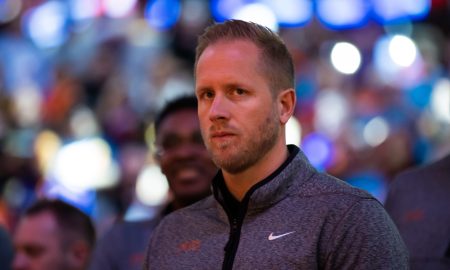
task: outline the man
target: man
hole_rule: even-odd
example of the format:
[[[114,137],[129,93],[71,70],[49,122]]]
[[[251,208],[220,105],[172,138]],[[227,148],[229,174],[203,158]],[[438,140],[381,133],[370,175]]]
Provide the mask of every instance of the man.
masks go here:
[[[167,216],[160,224],[151,237],[145,269],[407,269],[407,253],[397,230],[380,203],[368,194],[332,177],[318,172],[310,165],[300,149],[294,146],[285,146],[285,124],[293,113],[296,100],[294,89],[294,75],[292,59],[286,47],[279,37],[268,29],[259,25],[236,20],[210,26],[199,39],[195,66],[196,86],[195,90],[199,104],[198,111],[203,138],[216,164],[221,170],[213,180],[213,195],[198,203]]]
[[[95,240],[95,232],[94,227],[89,217],[78,209],[71,205],[59,200],[42,199],[38,201],[27,210],[21,219],[15,233],[14,238],[15,254],[13,265],[13,270],[81,270],[86,269]]]
[[[450,269],[450,213],[449,209],[450,203],[450,154],[445,157],[426,166],[411,169],[399,174],[392,183],[385,205],[388,212],[398,227],[400,234],[401,234],[410,253],[410,266],[412,270],[417,269],[437,270],[442,269]]]
[[[194,96],[177,98],[166,105],[157,117],[155,122],[156,140],[157,149],[156,158],[168,180],[173,199],[169,205],[165,208],[161,216],[191,204],[211,194],[211,180],[216,173],[217,169],[204,145],[201,135],[197,113],[197,101]],[[150,234],[161,218],[159,216],[153,219],[139,222],[126,222],[118,223],[100,242],[96,249],[90,269],[106,270],[111,269],[121,269],[125,270],[142,269],[145,252]]]

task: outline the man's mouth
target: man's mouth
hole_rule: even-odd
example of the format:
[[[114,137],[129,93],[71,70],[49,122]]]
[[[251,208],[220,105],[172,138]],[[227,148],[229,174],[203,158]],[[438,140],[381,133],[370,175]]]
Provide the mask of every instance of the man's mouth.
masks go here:
[[[225,131],[215,131],[210,134],[210,137],[213,139],[229,138],[230,137],[235,136],[235,134],[231,132]]]
[[[186,168],[181,170],[178,172],[178,178],[184,178],[182,179],[193,178],[198,177],[199,173],[196,169],[190,168]]]

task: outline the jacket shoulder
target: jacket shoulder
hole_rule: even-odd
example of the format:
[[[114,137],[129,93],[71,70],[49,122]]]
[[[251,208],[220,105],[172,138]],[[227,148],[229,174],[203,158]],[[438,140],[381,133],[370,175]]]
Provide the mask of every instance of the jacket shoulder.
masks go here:
[[[197,218],[197,214],[206,212],[207,210],[212,208],[215,207],[215,201],[212,195],[211,195],[207,197],[186,207],[176,210],[167,215],[162,219],[163,223],[173,223],[182,222],[180,221],[186,222],[186,219],[193,219]]]
[[[374,199],[374,197],[367,192],[359,188],[353,186],[340,179],[328,174],[324,173],[317,172],[307,181],[301,185],[295,187],[297,194],[301,196],[316,196],[335,195],[348,197],[352,197],[356,199]]]

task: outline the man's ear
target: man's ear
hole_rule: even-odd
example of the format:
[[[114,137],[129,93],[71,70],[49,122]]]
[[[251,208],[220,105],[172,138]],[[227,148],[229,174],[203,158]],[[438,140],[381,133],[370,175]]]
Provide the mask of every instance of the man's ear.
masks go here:
[[[88,266],[91,257],[92,249],[85,241],[79,240],[75,240],[72,244],[70,248],[68,256],[69,256],[70,265],[72,265],[74,270],[75,269],[86,269]]]
[[[287,88],[289,89],[282,90],[278,95],[277,104],[278,102],[279,114],[279,119],[282,125],[286,124],[290,117],[293,115],[296,103],[296,97],[295,90],[291,88]]]

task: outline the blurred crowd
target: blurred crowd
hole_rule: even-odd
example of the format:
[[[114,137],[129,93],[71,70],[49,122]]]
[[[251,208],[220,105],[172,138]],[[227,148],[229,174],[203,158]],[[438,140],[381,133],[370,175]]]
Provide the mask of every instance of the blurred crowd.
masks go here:
[[[0,5],[0,222],[12,232],[22,211],[40,196],[61,197],[79,206],[94,219],[100,231],[118,217],[126,217],[131,205],[156,208],[162,201],[146,203],[137,195],[136,182],[146,167],[153,164],[152,151],[153,136],[151,127],[156,113],[165,102],[181,94],[193,93],[193,67],[196,38],[213,19],[204,1],[184,1],[178,21],[166,29],[157,28],[145,19],[144,8],[147,1],[137,1],[132,12],[120,18],[105,15],[100,12],[97,16],[67,25],[67,33],[62,38],[45,42],[27,29],[30,12],[43,4],[57,1],[31,0],[15,1],[1,0]],[[371,21],[360,27],[340,30],[329,29],[314,18],[305,26],[279,28],[279,32],[287,44],[294,58],[297,72],[297,106],[295,115],[300,138],[295,143],[301,146],[317,168],[366,189],[383,202],[390,182],[397,173],[409,167],[435,160],[450,151],[450,90],[449,71],[450,65],[449,6],[444,2],[437,8],[433,8],[423,20],[399,22],[388,26]],[[377,63],[389,70],[391,64],[378,59],[374,53],[376,42],[387,33],[408,33],[417,47],[419,56],[412,66],[387,74],[377,69]],[[335,69],[328,57],[334,44],[341,41],[351,42],[360,49],[363,61],[358,71],[352,74],[344,74]],[[35,26],[43,29],[52,28],[58,21],[50,18],[45,24]],[[12,7],[18,10],[12,15]]]

